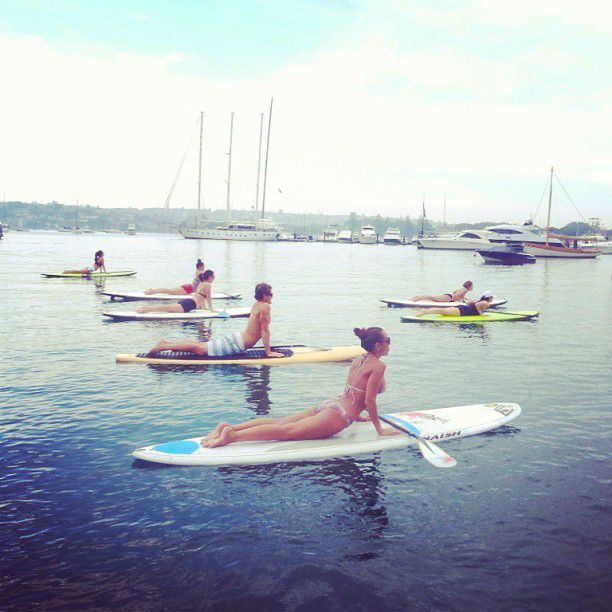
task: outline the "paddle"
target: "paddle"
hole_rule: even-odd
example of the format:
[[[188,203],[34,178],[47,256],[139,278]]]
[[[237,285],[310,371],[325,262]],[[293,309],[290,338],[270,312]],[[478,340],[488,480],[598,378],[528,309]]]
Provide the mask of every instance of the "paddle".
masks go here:
[[[381,419],[400,430],[416,438],[422,455],[426,460],[436,467],[441,468],[448,468],[457,466],[457,462],[454,458],[444,451],[438,446],[422,437],[420,430],[410,423],[396,418],[390,415],[381,415]]]

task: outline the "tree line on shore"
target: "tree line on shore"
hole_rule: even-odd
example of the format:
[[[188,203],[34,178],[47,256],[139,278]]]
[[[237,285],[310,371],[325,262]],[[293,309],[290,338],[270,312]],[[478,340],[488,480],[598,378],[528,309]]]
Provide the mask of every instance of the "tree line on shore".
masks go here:
[[[55,230],[66,228],[89,229],[93,231],[126,231],[130,225],[135,226],[138,232],[166,233],[176,233],[181,226],[194,226],[197,221],[197,210],[181,208],[167,209],[159,208],[105,208],[86,205],[67,205],[56,202],[46,203],[5,202],[0,209],[0,222],[4,225],[18,229]],[[422,228],[425,233],[458,231],[464,229],[480,229],[503,221],[484,221],[477,223],[448,224],[419,217],[413,219],[408,215],[398,217],[375,215],[360,215],[354,212],[347,215],[340,215],[317,213],[289,213],[281,210],[269,214],[281,226],[286,233],[316,236],[321,234],[325,228],[331,226],[340,230],[345,229],[357,233],[363,225],[372,225],[381,237],[389,227],[398,227],[402,236],[410,237],[419,234]],[[612,235],[612,230],[604,230],[599,226],[583,222],[572,222],[562,227],[553,229],[557,232],[570,235],[583,235],[593,233]],[[222,225],[226,220],[226,210],[205,210],[206,221]],[[232,210],[232,220],[238,222],[253,222],[254,211]]]

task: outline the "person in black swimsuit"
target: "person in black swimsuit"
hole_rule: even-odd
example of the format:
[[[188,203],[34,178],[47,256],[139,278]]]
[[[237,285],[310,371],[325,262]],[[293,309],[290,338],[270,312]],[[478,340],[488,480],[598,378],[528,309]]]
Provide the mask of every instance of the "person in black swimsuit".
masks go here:
[[[207,270],[199,276],[200,282],[196,292],[192,294],[193,296],[168,305],[160,305],[144,306],[137,309],[136,312],[141,313],[186,313],[198,308],[202,308],[214,312],[211,299],[212,293],[212,283],[215,278],[213,270]]]
[[[450,293],[434,295],[418,295],[411,298],[412,301],[423,301],[446,302],[455,302],[464,300],[467,293],[473,289],[473,283],[469,280],[463,283],[462,287]]]
[[[417,312],[415,316],[421,316],[425,314],[438,314],[450,316],[477,316],[483,314],[491,305],[493,294],[487,291],[477,300],[458,305],[457,307],[435,308],[428,308]]]

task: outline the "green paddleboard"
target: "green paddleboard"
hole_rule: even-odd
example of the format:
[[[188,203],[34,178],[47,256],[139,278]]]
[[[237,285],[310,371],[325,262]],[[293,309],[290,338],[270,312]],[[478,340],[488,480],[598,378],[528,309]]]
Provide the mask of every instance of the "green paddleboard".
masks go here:
[[[91,274],[73,273],[42,273],[42,276],[48,278],[100,278],[117,277],[132,276],[137,273],[134,271],[118,271],[114,272],[92,272]]]
[[[421,316],[401,316],[402,322],[433,323],[480,323],[502,321],[518,321],[531,319],[539,315],[539,311],[514,311],[512,312],[486,312],[481,315],[460,316],[454,315],[428,314]]]

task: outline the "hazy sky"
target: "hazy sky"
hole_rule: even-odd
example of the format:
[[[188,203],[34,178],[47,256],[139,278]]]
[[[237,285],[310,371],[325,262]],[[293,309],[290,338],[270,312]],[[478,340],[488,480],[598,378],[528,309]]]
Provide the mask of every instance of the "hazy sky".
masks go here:
[[[612,4],[603,1],[545,0],[482,1],[304,0],[25,0],[0,3],[0,189],[8,200],[76,202],[105,206],[163,206],[200,114],[204,110],[204,206],[224,207],[230,112],[235,112],[231,194],[232,207],[246,209],[254,205],[260,116],[274,96],[267,202],[272,211],[419,215],[424,195],[428,217],[442,220],[444,196],[447,200],[447,221],[504,220],[522,222],[534,212],[540,200],[551,164],[582,215],[600,217],[612,227]],[[195,207],[197,146],[194,139],[170,206]],[[553,225],[579,218],[565,194],[555,185]],[[544,201],[535,220],[543,222]]]

